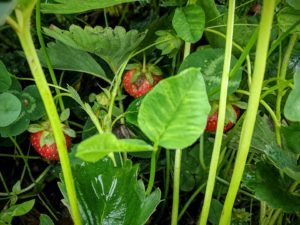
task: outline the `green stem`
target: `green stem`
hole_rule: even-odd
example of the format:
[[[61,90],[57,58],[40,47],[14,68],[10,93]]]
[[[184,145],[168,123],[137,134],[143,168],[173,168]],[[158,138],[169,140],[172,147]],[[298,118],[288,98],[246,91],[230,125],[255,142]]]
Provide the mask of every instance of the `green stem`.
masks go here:
[[[231,214],[233,207],[245,166],[249,150],[254,127],[257,114],[258,107],[260,99],[260,95],[266,66],[267,54],[269,43],[274,11],[275,5],[275,1],[264,0],[263,5],[262,15],[260,25],[260,30],[258,36],[258,40],[256,52],[256,56],[257,56],[255,60],[253,78],[251,83],[249,100],[248,107],[242,129],[240,139],[238,151],[235,166],[233,171],[232,178],[227,195],[225,201],[219,224],[222,225],[226,225],[230,223]]]
[[[172,212],[171,225],[177,225],[178,219],[179,200],[180,182],[180,178],[181,162],[182,150],[180,149],[176,149],[175,154],[174,174],[173,193],[173,197]]]
[[[58,86],[57,80],[53,69],[51,63],[48,53],[46,49],[45,43],[42,35],[41,28],[41,24],[40,5],[40,0],[37,0],[36,7],[36,30],[38,38],[42,51],[44,55],[46,64],[48,68],[49,73],[53,84],[56,86]],[[60,107],[61,111],[65,111],[63,110],[65,109],[63,101],[60,95],[60,89],[59,89],[55,87],[55,91],[57,96],[59,96],[58,100]]]
[[[278,76],[279,79],[277,80],[279,87],[277,95],[276,104],[276,112],[277,122],[278,120],[280,125],[281,121],[281,107],[282,99],[284,95],[285,91],[283,87],[279,84],[282,82],[285,82],[286,80],[286,76],[289,60],[292,53],[293,48],[297,42],[297,36],[298,36],[295,32],[291,37],[289,43],[282,61],[279,77]],[[275,126],[276,140],[278,145],[281,146],[282,143],[281,143],[280,126],[276,125],[278,126]]]
[[[66,188],[71,208],[71,212],[75,225],[81,225],[80,215],[79,211],[74,183],[67,149],[63,132],[61,128],[59,115],[58,115],[54,101],[52,96],[39,60],[36,52],[32,38],[30,32],[30,19],[34,5],[33,3],[33,7],[23,12],[17,9],[15,11],[18,22],[16,32],[19,38],[22,47],[29,65],[31,72],[34,78],[44,104],[53,132],[57,146],[62,168],[62,170],[66,185]]]
[[[260,220],[259,224],[262,225],[263,225],[263,222],[266,215],[266,203],[262,201],[260,203]]]
[[[225,121],[226,105],[228,85],[230,69],[231,55],[232,48],[233,42],[232,43],[233,36],[234,20],[235,4],[235,0],[231,0],[229,3],[228,16],[226,37],[225,58],[223,67],[223,71],[221,83],[220,99],[219,104],[218,118],[216,135],[213,150],[210,166],[207,184],[204,200],[204,204],[200,216],[199,225],[206,225],[209,213],[215,183],[218,165],[221,148],[222,142],[223,132]]]
[[[151,158],[150,175],[149,181],[148,184],[146,191],[146,195],[149,195],[151,192],[154,185],[156,169],[156,159],[158,148],[157,144],[155,144],[154,147]]]

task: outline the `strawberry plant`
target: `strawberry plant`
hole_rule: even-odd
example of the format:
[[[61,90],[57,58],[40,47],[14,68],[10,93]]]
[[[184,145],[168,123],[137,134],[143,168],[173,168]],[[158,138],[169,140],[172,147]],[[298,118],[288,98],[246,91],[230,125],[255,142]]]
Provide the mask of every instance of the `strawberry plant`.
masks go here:
[[[218,0],[106,0],[69,1],[7,0],[0,2],[0,125],[0,224],[88,224],[93,225],[112,224],[123,225],[164,224],[231,225],[240,224],[279,225],[300,224],[300,177],[299,154],[300,116],[299,84],[300,46],[299,42],[300,22],[300,4],[294,0],[279,1],[263,0],[252,1]]]

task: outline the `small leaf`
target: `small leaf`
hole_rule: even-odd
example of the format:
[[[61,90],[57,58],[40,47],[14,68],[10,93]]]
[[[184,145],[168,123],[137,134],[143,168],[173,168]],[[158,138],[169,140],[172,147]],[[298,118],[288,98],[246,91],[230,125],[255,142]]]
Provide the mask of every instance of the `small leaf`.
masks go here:
[[[21,112],[22,106],[22,105],[19,99],[14,95],[10,93],[4,93],[0,94],[0,103],[1,101],[0,108],[0,127],[5,127],[11,124],[15,121],[16,121]]]
[[[98,134],[91,137],[83,141],[78,145],[77,152],[76,156],[86,161],[95,162],[112,152],[132,152],[149,151],[153,150],[153,147],[145,143],[144,141],[136,139],[118,139],[111,133],[105,133],[103,134]]]
[[[110,27],[105,27],[105,28],[98,26],[94,27],[94,28],[87,26],[83,29],[76,25],[71,25],[68,31],[59,29],[53,25],[49,28],[51,29],[44,28],[44,32],[48,35],[63,43],[76,49],[89,52],[95,54],[105,60],[114,72],[118,70],[122,63],[124,63],[130,54],[134,51],[144,38],[146,34],[145,32],[140,33],[136,30],[131,30],[127,32],[123,27],[118,26],[113,29]]]
[[[221,80],[223,68],[224,58],[224,49],[216,49],[208,48],[206,49],[202,49],[195,52],[191,54],[187,57],[185,59],[182,63],[179,69],[179,72],[191,67],[201,68],[201,71],[203,75],[205,82],[208,96],[210,101],[219,99],[221,84]],[[236,91],[240,84],[242,75],[242,70],[239,70],[234,76],[229,77],[228,95],[232,94]],[[232,56],[231,65],[232,69],[237,60],[234,56]]]
[[[65,0],[54,0],[54,2],[48,3],[42,3],[41,6],[41,11],[44,13],[63,14],[67,14],[80,13],[92,10],[105,8],[124,3],[134,2],[138,0],[108,0],[110,1],[104,0],[86,0],[83,2],[80,0],[71,0],[73,1]]]
[[[68,108],[66,109],[65,110],[61,112],[60,117],[60,121],[63,122],[67,120],[68,120],[68,119],[70,115],[70,109]]]
[[[159,203],[161,194],[158,188],[146,197],[144,186],[142,181],[137,181],[137,166],[132,166],[131,161],[127,160],[122,167],[115,167],[109,159],[102,159],[95,163],[89,163],[83,162],[72,167],[72,170],[77,193],[80,213],[82,220],[82,224],[87,225],[105,224],[120,225],[144,225],[152,214]],[[58,185],[64,197],[64,202],[68,205],[68,199],[64,182]]]
[[[183,40],[187,42],[194,43],[198,41],[202,36],[204,30],[205,20],[205,15],[203,9],[199,6],[195,4],[194,4],[183,7],[177,8],[176,8],[174,16],[172,22],[172,24],[174,28],[177,33]]]
[[[294,88],[290,93],[287,98],[286,103],[284,107],[284,114],[287,119],[291,121],[300,121],[300,68],[294,75],[294,84],[295,84]]]
[[[40,224],[41,225],[54,225],[54,223],[48,215],[44,214],[40,214],[39,218]]]
[[[163,80],[156,85],[153,90],[146,95],[141,105],[138,116],[138,123],[140,128],[151,141],[163,147],[171,149],[183,148],[193,144],[203,131],[206,125],[207,117],[210,111],[210,107],[207,96],[204,82],[200,69],[190,68],[175,76]]]
[[[12,83],[11,76],[10,78],[10,74],[7,70],[5,66],[0,59],[0,92],[4,92],[8,90],[10,87]],[[0,4],[1,6],[1,2]]]

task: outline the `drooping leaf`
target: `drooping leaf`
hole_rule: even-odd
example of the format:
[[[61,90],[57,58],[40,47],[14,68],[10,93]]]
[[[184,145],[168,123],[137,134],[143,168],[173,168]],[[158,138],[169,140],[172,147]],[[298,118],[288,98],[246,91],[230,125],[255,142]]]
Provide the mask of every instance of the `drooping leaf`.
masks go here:
[[[76,156],[86,161],[93,162],[97,161],[107,155],[111,152],[131,152],[150,151],[154,148],[143,141],[136,139],[118,139],[111,133],[105,133],[103,134],[97,134],[83,141],[78,145],[77,152]]]
[[[48,29],[49,28],[44,28],[44,32],[48,35],[63,43],[72,47],[80,50],[89,52],[97,55],[107,62],[110,66],[113,71],[116,72],[120,66],[127,58],[129,54],[133,52],[145,37],[145,32],[140,33],[136,30],[131,30],[127,32],[123,27],[118,26],[113,29],[110,27],[103,28],[99,26],[93,28],[87,26],[83,29],[80,27],[75,25],[71,25],[68,31],[59,29],[58,27],[52,26]]]
[[[0,127],[5,127],[9,125],[15,121],[21,113],[22,105],[19,99],[14,95],[10,93],[4,93],[0,94],[0,103],[1,101],[0,108]]]
[[[62,70],[75,71],[90,74],[97,77],[109,82],[109,79],[102,68],[90,54],[84,51],[71,47],[60,42],[52,42],[48,44],[47,51],[50,58],[51,64],[54,69]],[[43,66],[47,67],[43,54],[41,50],[39,50],[38,53],[40,59]]]
[[[285,116],[288,120],[296,122],[297,120],[299,123],[300,119],[300,68],[294,75],[294,88],[289,94],[284,107],[284,114]]]
[[[293,9],[293,8],[288,6],[288,7],[283,8],[278,14],[277,18],[279,27],[283,30],[281,31],[287,31],[292,25],[298,21],[300,21],[300,10]],[[300,31],[300,24],[299,24],[290,32],[295,32],[299,33]]]
[[[40,224],[41,225],[54,225],[53,221],[51,219],[48,215],[44,214],[40,214],[39,218]]]
[[[73,1],[65,0],[54,0],[54,2],[48,3],[42,3],[41,6],[41,12],[45,13],[64,14],[80,13],[88,11],[93,10],[110,7],[116,5],[124,3],[128,3],[138,1],[136,0],[87,0],[83,1],[79,0],[71,0]]]
[[[265,162],[259,161],[256,165],[255,169],[248,167],[246,167],[243,178],[243,182],[249,189],[253,190],[255,195],[257,199],[265,202],[271,207],[275,209],[281,208],[286,212],[296,212],[300,210],[300,198],[295,195],[291,194],[289,190],[291,183],[284,179],[275,168]]]
[[[131,161],[126,161],[121,168],[113,166],[110,160],[106,158],[94,163],[90,163],[82,162],[81,164],[77,164],[72,168],[78,199],[80,212],[82,219],[82,223],[86,225],[104,224],[119,225],[144,225],[160,201],[160,192],[158,188],[148,196],[146,196],[142,181],[137,181],[137,166],[132,166]],[[64,182],[59,185],[64,197],[64,201],[68,204],[68,201],[66,192]]]
[[[201,49],[189,55],[182,63],[178,71],[182,71],[187,68],[192,67],[201,68],[201,71],[206,84],[207,93],[210,101],[219,99],[221,84],[221,80],[223,68],[224,58],[224,49],[216,49],[209,48],[205,49]],[[229,80],[228,93],[229,95],[235,92],[239,86],[241,80],[242,72],[240,69],[236,74],[230,77]],[[232,56],[231,65],[232,69],[237,60],[234,56]]]
[[[194,68],[190,68],[177,75],[163,80],[155,86],[153,90],[146,95],[140,107],[138,118],[138,123],[140,128],[151,141],[163,147],[171,149],[182,148],[189,146],[201,135],[206,125],[207,117],[210,111],[210,107],[206,92],[205,84],[199,69]]]
[[[174,28],[177,33],[183,40],[187,42],[194,43],[198,41],[202,36],[204,30],[205,22],[205,15],[203,9],[198,5],[194,4],[183,7],[180,7],[175,10],[175,13],[172,22],[172,24]]]
[[[10,75],[2,61],[0,59],[0,92],[4,92],[8,90],[10,87],[12,83],[12,81]]]
[[[15,7],[16,3],[17,5],[17,0],[11,0],[9,1],[1,1],[0,4],[0,26],[4,24],[6,17],[9,16]]]
[[[259,154],[264,154],[274,166],[287,175],[297,181],[300,181],[300,169],[297,165],[297,154],[290,151],[281,149],[276,143],[275,134],[271,129],[268,123],[267,117],[258,116],[256,120],[255,127],[250,147],[252,151],[256,152]],[[240,127],[237,133],[231,140],[230,147],[237,148],[239,141],[240,132],[241,128]]]
[[[11,224],[12,221],[14,217],[19,216],[21,216],[27,214],[32,208],[34,205],[35,201],[34,199],[22,203],[20,204],[14,205],[12,206],[7,209],[1,211],[0,214],[0,222],[2,221],[6,223],[4,224]]]

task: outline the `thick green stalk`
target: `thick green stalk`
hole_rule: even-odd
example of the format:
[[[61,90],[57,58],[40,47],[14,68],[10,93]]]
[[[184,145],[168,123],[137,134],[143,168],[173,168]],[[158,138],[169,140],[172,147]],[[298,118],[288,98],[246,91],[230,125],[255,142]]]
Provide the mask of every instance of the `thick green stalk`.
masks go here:
[[[77,225],[81,225],[80,215],[78,207],[76,193],[69,160],[64,136],[63,132],[61,128],[60,119],[52,96],[39,60],[36,52],[30,32],[30,21],[31,15],[33,8],[25,11],[15,10],[17,19],[17,23],[10,18],[6,21],[11,24],[18,36],[20,41],[27,60],[32,74],[34,78],[44,104],[54,135],[57,146],[62,168],[63,175],[65,180],[66,186],[67,191],[71,209],[71,213],[75,224]]]
[[[271,30],[274,12],[275,5],[275,1],[264,0],[263,5],[262,15],[260,24],[256,54],[253,77],[250,89],[250,95],[248,105],[248,107],[242,129],[236,161],[232,176],[232,178],[227,195],[225,201],[222,213],[219,224],[222,225],[226,225],[230,223],[231,214],[234,203],[239,187],[245,166],[249,150],[253,132],[259,104],[262,85],[264,77],[265,70]]]
[[[172,212],[171,225],[177,225],[178,218],[179,200],[180,182],[181,161],[182,153],[182,149],[177,149],[175,153],[175,159],[174,170],[174,174],[173,193],[173,197]]]
[[[205,193],[204,204],[200,216],[199,225],[206,225],[209,213],[212,197],[214,189],[217,171],[219,159],[220,152],[222,143],[223,132],[225,121],[226,106],[228,85],[230,69],[231,55],[232,47],[233,43],[232,38],[233,40],[234,17],[235,5],[235,0],[231,0],[229,3],[228,17],[227,26],[226,39],[225,54],[225,58],[223,67],[223,71],[221,83],[220,99],[219,104],[218,118],[216,135],[213,150],[210,166],[207,184]]]

